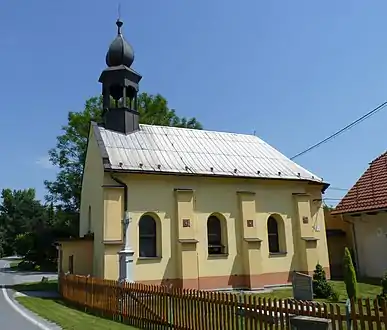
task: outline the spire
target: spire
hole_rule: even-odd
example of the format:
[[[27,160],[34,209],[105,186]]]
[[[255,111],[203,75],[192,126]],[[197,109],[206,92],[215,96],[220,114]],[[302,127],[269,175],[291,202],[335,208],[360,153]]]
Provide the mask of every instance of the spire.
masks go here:
[[[118,18],[116,22],[116,24],[118,28],[117,36],[118,35],[122,35],[121,27],[123,26],[123,22]]]
[[[130,67],[134,60],[134,51],[132,47],[124,38],[122,33],[122,29],[123,23],[119,17],[116,22],[117,28],[117,35],[111,44],[108,51],[106,55],[106,62],[107,66],[111,67],[123,65]]]
[[[142,78],[142,76],[131,68],[134,58],[134,53],[132,48],[125,40],[122,34],[122,29],[123,23],[120,18],[116,21],[117,29],[117,35],[111,44],[106,55],[106,63],[108,67],[104,69],[100,76],[99,81],[102,85],[103,105],[103,124],[106,129],[126,134],[139,130],[139,117],[137,96],[139,89],[139,83]]]

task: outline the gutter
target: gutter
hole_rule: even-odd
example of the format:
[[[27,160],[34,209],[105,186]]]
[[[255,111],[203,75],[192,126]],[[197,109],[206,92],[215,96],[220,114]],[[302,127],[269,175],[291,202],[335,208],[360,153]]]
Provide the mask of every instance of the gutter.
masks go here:
[[[105,172],[114,173],[121,173],[128,174],[126,173],[137,174],[165,175],[170,176],[191,176],[203,178],[211,177],[231,179],[230,178],[246,179],[253,180],[269,180],[297,182],[302,182],[319,185],[322,185],[322,191],[324,191],[331,185],[320,181],[313,181],[312,179],[304,178],[280,178],[282,177],[274,178],[269,178],[261,176],[262,177],[240,176],[233,176],[221,174],[200,174],[189,172],[169,172],[161,170],[156,171],[156,170],[131,169],[125,169],[111,168],[109,164],[105,164]]]
[[[117,178],[111,174],[111,178],[116,182],[118,183],[120,187],[124,188],[124,209],[125,215],[128,211],[128,186],[121,180]]]
[[[124,188],[124,215],[122,221],[122,237],[123,243],[122,250],[118,252],[119,254],[119,282],[124,283],[128,281],[133,283],[133,259],[134,251],[130,244],[130,239],[128,233],[129,226],[130,222],[130,214],[128,208],[128,187],[126,183],[111,174],[111,178],[120,185],[120,187]],[[122,304],[122,299],[119,299]]]
[[[118,183],[121,188],[124,188],[124,216],[122,220],[122,231],[123,229],[122,236],[124,246],[123,249],[126,250],[130,249],[130,248],[127,236],[127,230],[130,220],[130,216],[128,208],[128,186],[121,180],[117,178],[111,174],[111,178]]]

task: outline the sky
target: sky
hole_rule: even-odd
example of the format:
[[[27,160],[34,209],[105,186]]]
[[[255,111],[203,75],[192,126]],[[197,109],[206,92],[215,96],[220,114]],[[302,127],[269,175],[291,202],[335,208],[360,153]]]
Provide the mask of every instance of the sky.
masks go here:
[[[386,0],[373,0],[372,5],[362,0],[291,1],[171,0],[121,1],[121,17],[124,22],[124,36],[133,46],[136,57],[133,68],[142,74],[141,90],[152,94],[161,93],[180,116],[196,117],[206,129],[250,134],[254,133],[290,158],[296,154],[340,129],[387,99],[387,39]],[[82,111],[85,100],[100,93],[99,75],[105,67],[105,53],[115,36],[118,1],[86,0],[51,1],[0,0],[0,31],[1,113],[0,146],[1,150],[0,175],[0,188],[20,189],[34,187],[40,199],[45,193],[43,181],[54,179],[57,171],[48,161],[48,150],[54,146],[70,111]],[[323,198],[334,205],[356,181],[372,160],[387,149],[387,108],[354,128],[320,147],[296,159],[298,163],[323,178],[335,189],[328,189]]]

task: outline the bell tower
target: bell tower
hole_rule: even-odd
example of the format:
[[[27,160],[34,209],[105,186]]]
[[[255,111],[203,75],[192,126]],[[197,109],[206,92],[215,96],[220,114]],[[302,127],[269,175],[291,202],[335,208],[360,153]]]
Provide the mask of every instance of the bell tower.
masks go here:
[[[134,61],[134,52],[132,47],[124,38],[121,31],[123,23],[119,18],[116,22],[117,28],[117,35],[111,44],[106,55],[106,61],[107,67],[102,73],[98,81],[102,84],[103,106],[103,124],[106,129],[126,134],[139,130],[139,117],[137,96],[139,89],[139,83],[142,78],[142,76],[131,68]]]

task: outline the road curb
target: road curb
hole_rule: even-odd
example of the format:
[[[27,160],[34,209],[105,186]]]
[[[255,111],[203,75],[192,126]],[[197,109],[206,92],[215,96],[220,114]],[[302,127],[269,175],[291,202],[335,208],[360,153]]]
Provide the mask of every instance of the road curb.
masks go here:
[[[30,322],[38,327],[43,330],[52,330],[52,328],[47,326],[36,319],[29,315],[18,306],[18,304],[13,301],[9,296],[7,290],[3,284],[2,289],[2,291],[5,299],[8,304],[17,312]]]
[[[33,324],[37,327],[42,330],[58,330],[63,329],[56,324],[42,318],[26,308],[17,302],[14,297],[9,294],[7,289],[4,284],[0,286],[2,290],[3,295],[6,302],[9,306],[23,317],[32,324]],[[5,264],[7,265],[2,269],[9,268],[9,264]],[[38,319],[41,318],[41,321]]]

